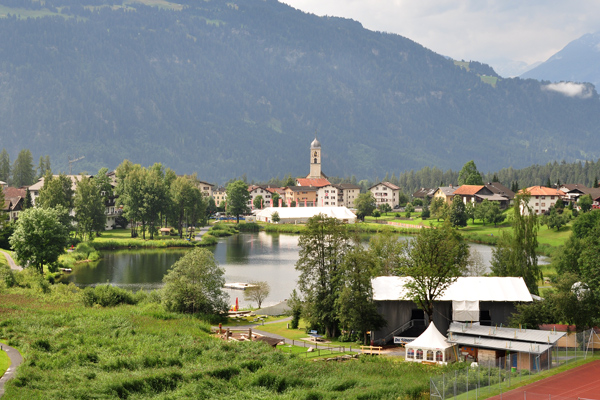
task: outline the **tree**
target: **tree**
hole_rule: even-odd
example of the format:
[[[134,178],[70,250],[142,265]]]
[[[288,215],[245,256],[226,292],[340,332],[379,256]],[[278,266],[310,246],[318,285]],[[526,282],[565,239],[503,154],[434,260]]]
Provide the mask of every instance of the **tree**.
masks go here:
[[[271,214],[271,219],[273,223],[278,223],[281,219],[278,212],[276,211]]]
[[[422,209],[421,216],[422,219],[424,220],[430,217],[430,210],[428,205],[426,204],[425,204]]]
[[[513,210],[513,234],[503,231],[501,236],[496,246],[492,251],[492,272],[497,276],[515,276],[523,278],[530,292],[537,295],[538,293],[538,286],[537,282],[543,278],[541,270],[539,269],[536,251],[538,244],[537,240],[538,224],[537,217],[533,212],[529,206],[529,193],[516,195]]]
[[[376,209],[372,213],[372,215],[375,219],[377,223],[377,220],[381,215],[380,211]]]
[[[180,238],[183,238],[183,227],[185,220],[186,210],[190,205],[193,200],[192,196],[193,186],[191,181],[186,177],[179,176],[175,179],[170,188],[170,198],[175,221]]]
[[[74,192],[72,188],[73,182],[70,177],[63,174],[54,177],[51,173],[47,173],[44,177],[44,186],[39,190],[39,195],[36,201],[36,207],[53,208],[60,206],[67,210],[73,209],[73,196]]]
[[[291,325],[291,329],[298,329],[299,324],[302,312],[304,306],[303,302],[295,289],[294,289],[291,294],[289,299],[288,299],[287,303],[291,311],[292,316]]]
[[[19,152],[12,169],[12,183],[15,187],[19,187],[32,185],[35,181],[35,173],[33,165],[33,158],[31,153],[29,149],[24,149]]]
[[[483,185],[483,179],[476,166],[473,160],[471,160],[464,165],[459,173],[458,182],[459,185]]]
[[[31,193],[28,187],[26,190],[26,193],[23,205],[23,210],[26,209],[33,207],[33,203]]]
[[[16,224],[16,228],[9,241],[19,260],[33,267],[41,274],[43,274],[43,266],[53,264],[57,261],[59,256],[63,253],[68,241],[68,230],[61,221],[64,217],[60,214],[67,212],[60,207],[58,209],[40,208],[30,208],[20,213],[19,218]]]
[[[140,209],[141,213],[142,229],[143,237],[145,240],[146,225],[150,234],[150,239],[152,240],[160,225],[160,215],[168,210],[169,202],[168,188],[165,182],[165,171],[161,163],[156,163],[147,170],[146,178],[143,182],[142,187],[142,206]]]
[[[465,204],[460,196],[455,196],[454,201],[453,199],[452,205],[449,212],[449,220],[453,228],[454,227],[462,227],[467,226],[468,216],[466,212],[466,208]]]
[[[372,237],[369,242],[369,254],[375,264],[376,270],[375,275],[392,275],[394,271],[400,267],[400,254],[403,247],[402,243],[398,240],[398,236],[387,232],[378,234]]]
[[[482,255],[478,252],[474,251],[470,253],[467,265],[467,269],[465,275],[468,276],[483,276],[487,271],[487,267],[484,261]]]
[[[255,209],[262,209],[263,205],[263,199],[262,195],[257,195],[254,199],[253,201],[253,205]]]
[[[8,219],[8,214],[4,212],[5,196],[4,191],[2,186],[0,186],[0,205],[2,205],[2,209],[0,209],[0,226],[1,228]]]
[[[559,213],[557,209],[554,206],[550,211],[549,215],[547,217],[546,222],[548,229],[552,229],[556,228],[557,231],[559,231],[561,227],[565,226],[569,222],[569,218],[568,214],[564,213],[563,214]]]
[[[325,330],[327,337],[335,337],[339,322],[335,304],[340,292],[340,283],[341,265],[345,255],[351,248],[350,238],[347,230],[347,226],[337,219],[319,214],[309,219],[305,229],[301,235],[298,242],[300,249],[295,269],[299,271],[298,286],[305,300],[305,306],[303,310],[304,317],[311,327],[320,328]]]
[[[592,187],[594,188],[598,188],[599,186],[598,177],[594,177],[596,178],[594,179]]]
[[[592,207],[593,201],[591,195],[587,194],[585,195],[584,195],[579,198],[577,203],[581,210],[581,211],[585,213],[589,211]]]
[[[415,211],[413,204],[409,203],[408,203],[405,208],[406,218],[410,218],[411,214]]]
[[[252,281],[249,283],[255,286],[248,287],[244,292],[244,296],[245,300],[250,301],[255,301],[257,304],[257,308],[260,309],[263,302],[268,296],[270,292],[270,288],[269,284],[265,281]]]
[[[474,213],[474,218],[480,219],[483,223],[485,225],[487,221],[487,214],[491,205],[491,203],[488,199],[484,199],[481,203],[479,203],[475,206]]]
[[[42,156],[40,156],[37,170],[37,174],[36,179],[39,179],[46,175],[47,171],[51,173],[51,171],[49,163],[49,156],[45,156],[47,157],[45,158]],[[46,164],[46,159],[48,162],[48,164]]]
[[[173,265],[164,277],[163,301],[167,309],[180,312],[188,313],[219,314],[227,311],[228,305],[228,295],[222,289],[225,283],[224,274],[224,269],[219,267],[212,254],[209,250],[202,248],[195,248],[186,254]]]
[[[105,229],[106,221],[105,206],[97,186],[92,182],[92,178],[88,177],[82,175],[76,187],[74,198],[74,202],[75,220],[77,223],[76,229],[83,240],[91,240],[94,236],[93,232],[99,232]]]
[[[370,216],[376,207],[376,200],[371,192],[364,193],[360,193],[355,200],[354,204],[357,210],[357,217],[364,221],[366,216]]]
[[[445,205],[447,209],[447,206],[443,199],[438,197],[436,197],[432,199],[432,200],[430,208],[430,211],[434,218],[438,218],[437,219],[439,223],[440,218],[445,218]]]
[[[283,187],[295,186],[296,184],[296,180],[293,178],[292,178],[291,174],[289,174],[285,177],[284,178]]]
[[[384,203],[380,205],[379,210],[381,213],[385,213],[387,216],[387,213],[392,211],[392,207],[387,203]]]
[[[116,200],[116,206],[123,206],[123,217],[130,222],[131,230],[131,238],[138,237],[137,227],[142,218],[143,196],[143,186],[148,172],[138,164],[132,164],[129,160],[125,160],[116,168],[117,183],[116,192],[118,196]]]
[[[367,332],[371,330],[376,330],[386,325],[386,321],[377,311],[377,307],[373,300],[373,293],[371,280],[375,275],[376,268],[374,260],[366,250],[359,246],[350,250],[345,256],[341,268],[340,279],[342,283],[340,289],[339,297],[336,299],[335,304],[341,327],[348,332],[355,331],[363,335],[363,343],[367,345]]]
[[[232,215],[235,215],[238,223],[240,214],[244,214],[248,212],[248,203],[251,198],[250,192],[248,190],[248,186],[245,182],[241,180],[237,180],[228,184],[226,191],[227,195],[227,212]]]
[[[428,316],[429,321],[433,320],[434,303],[457,278],[465,273],[469,258],[469,247],[460,234],[446,222],[440,228],[421,229],[419,234],[414,240],[403,242],[403,247],[401,255],[401,266],[394,272],[400,276],[409,276],[413,279],[405,284],[409,296]]]
[[[11,166],[10,163],[10,158],[8,153],[4,147],[1,153],[0,151],[0,181],[3,181],[10,185]]]
[[[496,202],[490,202],[490,204],[487,211],[485,215],[485,219],[489,222],[494,224],[494,226],[497,226],[498,222],[499,223],[505,222],[506,216],[502,211],[499,206],[500,205]]]
[[[276,192],[272,194],[272,201],[273,207],[279,207],[279,202],[280,204],[281,196],[279,195],[280,194]],[[284,205],[282,200],[282,202],[281,201],[283,207]]]
[[[476,207],[475,203],[471,202],[469,202],[465,204],[465,213],[467,218],[467,222],[470,218],[471,219],[473,224],[475,223],[475,211]]]

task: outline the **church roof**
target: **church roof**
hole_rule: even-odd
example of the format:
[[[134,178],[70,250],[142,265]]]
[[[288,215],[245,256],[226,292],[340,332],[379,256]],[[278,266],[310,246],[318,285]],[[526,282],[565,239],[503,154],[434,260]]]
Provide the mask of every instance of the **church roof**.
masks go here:
[[[321,148],[321,145],[317,138],[315,136],[315,138],[311,144],[311,149]]]
[[[306,186],[321,187],[329,185],[330,183],[327,179],[323,178],[297,178],[297,183],[301,186]]]

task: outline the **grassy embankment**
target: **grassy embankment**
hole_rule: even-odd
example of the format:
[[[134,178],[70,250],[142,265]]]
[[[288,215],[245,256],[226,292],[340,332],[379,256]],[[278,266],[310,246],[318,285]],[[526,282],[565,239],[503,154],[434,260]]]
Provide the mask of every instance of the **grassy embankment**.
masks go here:
[[[209,334],[210,325],[197,318],[165,311],[154,295],[134,295],[139,304],[110,307],[84,307],[81,291],[73,286],[56,285],[41,291],[33,280],[30,289],[18,288],[0,289],[0,338],[19,348],[25,358],[16,378],[7,384],[5,399],[128,398],[132,399],[209,398],[235,399],[244,398],[321,399],[348,398],[409,399],[408,394],[428,391],[428,376],[443,372],[443,368],[401,363],[388,358],[368,357],[343,363],[306,361],[303,357],[274,350],[262,342],[225,343]]]

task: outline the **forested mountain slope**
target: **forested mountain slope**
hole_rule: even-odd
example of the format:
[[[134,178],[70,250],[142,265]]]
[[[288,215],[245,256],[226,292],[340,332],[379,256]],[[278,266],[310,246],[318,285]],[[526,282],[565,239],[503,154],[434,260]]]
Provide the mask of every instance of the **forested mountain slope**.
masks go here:
[[[568,97],[533,80],[491,79],[477,75],[492,70],[475,62],[467,69],[401,36],[368,31],[355,21],[309,15],[272,0],[216,1],[154,0],[155,8],[129,0],[46,0],[44,4],[30,0],[0,0],[0,54],[0,144],[14,156],[22,148],[30,148],[34,154],[50,154],[54,169],[67,169],[67,157],[86,156],[75,168],[93,173],[101,166],[113,168],[125,158],[146,165],[159,161],[183,174],[196,171],[202,179],[221,182],[244,173],[250,178],[261,179],[290,172],[294,175],[308,174],[308,147],[316,130],[323,147],[323,170],[328,175],[369,177],[427,165],[457,169],[472,158],[482,171],[560,160],[595,159],[600,158],[600,102],[594,88],[585,88],[582,96]]]

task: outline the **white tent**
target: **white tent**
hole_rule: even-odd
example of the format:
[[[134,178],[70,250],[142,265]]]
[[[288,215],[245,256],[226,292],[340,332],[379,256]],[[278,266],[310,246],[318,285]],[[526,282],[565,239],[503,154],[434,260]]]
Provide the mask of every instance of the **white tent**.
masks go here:
[[[273,213],[277,212],[280,219],[279,223],[306,223],[308,219],[316,215],[321,214],[338,219],[347,223],[355,223],[357,216],[346,207],[268,207],[256,212],[256,219],[259,221],[271,223]]]
[[[444,363],[456,361],[455,354],[455,344],[448,343],[445,337],[438,331],[433,322],[431,322],[428,328],[416,339],[405,346],[406,350],[405,360],[413,362],[421,362]]]

